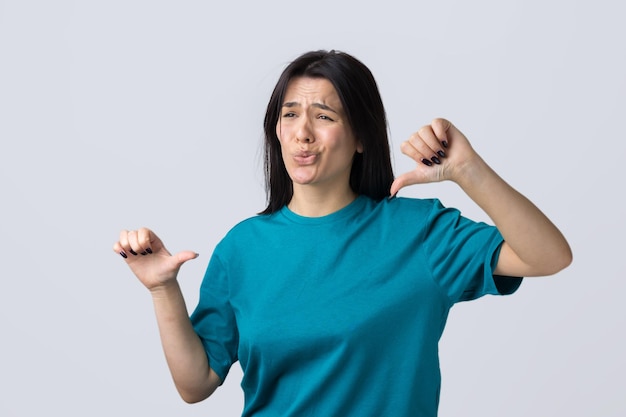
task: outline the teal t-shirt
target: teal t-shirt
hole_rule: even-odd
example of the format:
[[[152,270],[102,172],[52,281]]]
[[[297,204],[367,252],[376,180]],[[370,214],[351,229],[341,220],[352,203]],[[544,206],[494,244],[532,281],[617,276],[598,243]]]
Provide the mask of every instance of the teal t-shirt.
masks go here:
[[[493,271],[503,238],[495,227],[465,219],[458,210],[443,207],[438,200],[396,198],[379,202],[361,196],[348,206],[330,215],[314,218],[298,216],[286,207],[273,214],[253,217],[235,226],[216,247],[201,286],[199,303],[191,317],[194,327],[204,344],[212,369],[224,380],[232,364],[238,360],[243,370],[244,416],[435,417],[437,413],[440,385],[438,346],[450,308],[456,302],[474,299],[487,294],[510,294],[518,288],[522,278],[494,277]]]

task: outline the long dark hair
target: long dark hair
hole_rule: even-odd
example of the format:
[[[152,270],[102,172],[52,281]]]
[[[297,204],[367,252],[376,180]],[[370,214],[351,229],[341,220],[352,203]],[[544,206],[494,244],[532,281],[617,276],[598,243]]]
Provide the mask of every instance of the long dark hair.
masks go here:
[[[360,61],[345,52],[319,50],[305,53],[289,64],[280,76],[269,101],[264,121],[265,143],[264,156],[265,183],[268,207],[259,214],[269,214],[277,211],[290,202],[293,195],[293,185],[282,159],[280,143],[276,133],[276,129],[288,84],[293,78],[300,77],[323,78],[330,81],[338,94],[355,138],[362,143],[363,153],[355,153],[350,175],[350,186],[354,192],[379,200],[389,196],[393,177],[387,129],[387,123],[385,111],[377,85],[371,71]]]

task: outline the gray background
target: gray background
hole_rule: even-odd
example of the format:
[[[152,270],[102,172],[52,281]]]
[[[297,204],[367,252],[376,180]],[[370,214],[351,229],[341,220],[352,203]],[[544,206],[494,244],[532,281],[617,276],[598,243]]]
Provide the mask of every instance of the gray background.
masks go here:
[[[156,1],[0,1],[0,266],[0,416],[76,415],[237,416],[241,412],[240,367],[235,365],[226,383],[212,398],[198,405],[185,405],[176,394],[161,351],[150,296],[111,249],[120,229],[148,226],[156,230],[172,251],[191,249],[202,255],[182,268],[180,279],[190,310],[196,304],[198,287],[214,245],[230,227],[264,207],[260,152],[262,118],[271,89],[285,64],[308,49],[339,49],[354,54],[370,67],[377,79],[388,111],[396,174],[412,169],[412,162],[398,152],[400,142],[437,115],[451,119],[469,137],[474,146],[503,177],[539,205],[565,233],[576,255],[571,267],[551,278],[528,279],[515,297],[489,297],[455,306],[441,344],[443,381],[440,416],[623,416],[626,367],[622,297],[626,290],[624,260],[623,166],[626,152],[622,123],[626,114],[626,30],[618,1],[376,1],[260,2]],[[477,220],[488,220],[452,183],[405,188],[400,195],[439,198]]]

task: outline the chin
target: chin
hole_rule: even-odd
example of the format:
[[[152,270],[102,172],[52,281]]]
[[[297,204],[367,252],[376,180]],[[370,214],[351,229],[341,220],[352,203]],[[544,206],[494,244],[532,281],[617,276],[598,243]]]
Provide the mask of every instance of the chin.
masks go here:
[[[291,179],[294,184],[307,185],[315,182],[316,178],[314,174],[315,173],[306,173],[300,172],[290,176]]]
[[[299,178],[301,179],[294,178],[292,177],[291,179],[294,184],[303,185],[310,185],[314,183],[315,182],[314,179],[307,179]]]

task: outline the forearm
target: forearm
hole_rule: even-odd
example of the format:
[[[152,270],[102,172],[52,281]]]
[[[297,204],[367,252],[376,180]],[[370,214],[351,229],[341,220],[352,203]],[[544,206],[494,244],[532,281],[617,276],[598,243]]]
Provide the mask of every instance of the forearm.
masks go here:
[[[166,359],[177,389],[183,399],[187,402],[198,402],[210,396],[220,383],[219,377],[210,368],[204,348],[189,319],[188,313],[183,296],[177,281],[173,280],[155,290],[151,291],[162,344]]]
[[[551,275],[569,265],[572,255],[569,245],[559,230],[533,203],[508,184],[491,169],[481,158],[477,157],[476,161],[464,169],[457,182],[470,198],[480,206],[492,220],[506,241],[501,252],[501,262],[499,262],[495,272],[503,275],[536,276]]]

